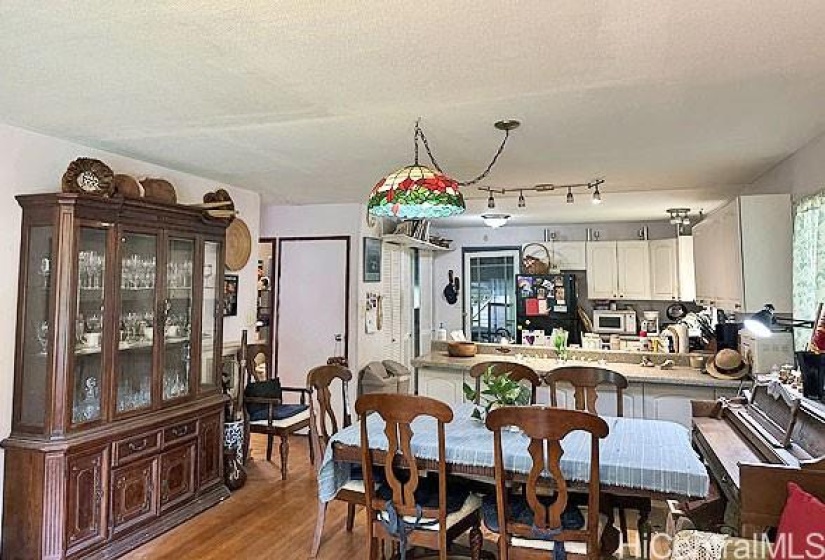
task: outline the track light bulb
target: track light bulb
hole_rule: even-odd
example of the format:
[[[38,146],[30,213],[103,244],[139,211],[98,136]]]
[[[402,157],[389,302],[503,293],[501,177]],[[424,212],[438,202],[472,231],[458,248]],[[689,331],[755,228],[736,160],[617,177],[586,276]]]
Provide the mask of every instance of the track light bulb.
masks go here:
[[[571,188],[568,188],[568,192],[566,196],[566,202],[571,204],[574,203],[574,197]]]
[[[487,203],[487,207],[490,209],[494,209],[495,207],[495,201],[492,192],[490,192]]]
[[[593,193],[592,198],[592,203],[595,204],[601,204],[602,201],[598,185],[597,185]]]
[[[521,208],[525,208],[526,206],[526,201],[522,191],[520,191],[520,194],[518,200],[518,207]]]

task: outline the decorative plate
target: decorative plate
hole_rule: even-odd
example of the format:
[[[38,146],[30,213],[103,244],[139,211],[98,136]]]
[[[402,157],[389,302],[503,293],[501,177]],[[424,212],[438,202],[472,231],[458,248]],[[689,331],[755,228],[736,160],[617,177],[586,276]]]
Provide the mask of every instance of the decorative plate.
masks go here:
[[[77,192],[108,196],[112,193],[114,175],[112,169],[100,160],[88,158],[79,158],[70,163],[62,178],[62,192]]]
[[[231,271],[239,271],[245,266],[249,259],[251,252],[251,235],[247,226],[243,220],[236,217],[226,229],[226,238],[225,267]]]

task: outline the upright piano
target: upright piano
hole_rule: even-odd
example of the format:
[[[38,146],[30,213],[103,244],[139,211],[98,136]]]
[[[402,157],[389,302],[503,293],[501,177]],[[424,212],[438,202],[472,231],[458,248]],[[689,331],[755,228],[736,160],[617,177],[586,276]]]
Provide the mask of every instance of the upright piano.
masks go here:
[[[788,481],[794,481],[809,493],[825,500],[825,405],[801,397],[780,383],[774,381],[766,383],[757,383],[742,397],[730,400],[722,399],[714,403],[693,402],[693,439],[721,493],[727,501],[727,522],[738,528],[742,536],[749,537],[777,524],[786,499]]]

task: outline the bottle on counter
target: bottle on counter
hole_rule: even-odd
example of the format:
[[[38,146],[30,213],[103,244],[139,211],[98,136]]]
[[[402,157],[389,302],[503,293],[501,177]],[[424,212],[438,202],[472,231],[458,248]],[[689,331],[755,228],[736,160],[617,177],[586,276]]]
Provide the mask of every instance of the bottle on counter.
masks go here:
[[[446,341],[447,339],[447,332],[443,322],[442,322],[436,332],[436,340],[439,341]]]
[[[645,352],[650,351],[650,344],[647,333],[644,329],[639,332],[640,343],[641,347],[641,351]]]

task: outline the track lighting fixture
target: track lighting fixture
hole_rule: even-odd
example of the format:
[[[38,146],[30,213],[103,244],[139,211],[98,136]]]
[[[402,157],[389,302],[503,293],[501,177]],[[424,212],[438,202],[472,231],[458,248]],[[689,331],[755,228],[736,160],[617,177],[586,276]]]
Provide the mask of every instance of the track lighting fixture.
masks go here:
[[[578,188],[592,190],[592,204],[600,204],[602,201],[600,186],[605,183],[604,179],[597,179],[590,182],[559,185],[548,183],[540,183],[530,187],[494,188],[496,187],[484,186],[478,187],[479,190],[488,193],[487,208],[492,209],[496,208],[494,194],[504,196],[510,193],[518,192],[518,199],[517,204],[518,208],[526,208],[526,200],[524,192],[545,193],[563,189],[567,190],[565,199],[566,203],[571,204],[575,202],[573,190]]]
[[[598,185],[595,185],[594,191],[592,197],[592,203],[595,204],[601,204],[602,200],[601,201],[601,196]]]

